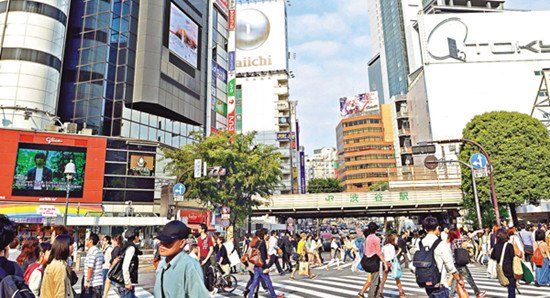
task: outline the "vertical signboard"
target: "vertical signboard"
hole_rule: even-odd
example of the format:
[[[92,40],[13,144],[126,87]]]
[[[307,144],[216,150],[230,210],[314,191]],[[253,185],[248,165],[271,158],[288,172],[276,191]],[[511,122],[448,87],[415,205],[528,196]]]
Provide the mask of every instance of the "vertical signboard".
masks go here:
[[[236,76],[235,63],[236,37],[235,33],[236,7],[236,0],[229,0],[229,29],[228,40],[229,70],[227,76],[228,97],[227,112],[227,128],[229,132],[236,132]]]
[[[305,194],[306,192],[306,188],[305,169],[305,154],[303,150],[300,150],[300,182],[301,180],[300,187],[300,192],[301,194]]]
[[[240,85],[239,85],[237,86],[236,87],[236,130],[238,133],[242,133],[242,89]]]

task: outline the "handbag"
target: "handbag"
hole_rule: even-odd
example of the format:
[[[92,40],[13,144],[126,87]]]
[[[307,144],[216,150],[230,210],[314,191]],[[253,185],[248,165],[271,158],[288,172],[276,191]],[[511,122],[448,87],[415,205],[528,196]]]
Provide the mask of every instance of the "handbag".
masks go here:
[[[299,276],[309,276],[309,263],[306,261],[303,261],[299,262]]]
[[[508,286],[510,282],[508,278],[504,275],[503,268],[503,261],[506,250],[508,243],[505,243],[502,249],[500,260],[500,261],[497,265],[497,277],[501,286],[507,287]]]
[[[402,271],[400,263],[396,256],[394,256],[394,258],[392,261],[391,274],[391,278],[397,279],[402,277]]]
[[[440,289],[430,294],[430,298],[449,298],[450,296],[449,290],[445,287],[442,286]]]
[[[122,255],[116,258],[113,262],[113,264],[109,270],[107,274],[108,279],[112,281],[113,282],[120,284],[125,284],[124,281],[123,270],[122,266],[123,266],[124,252]]]
[[[468,298],[470,297],[464,285],[460,285],[457,281],[456,285],[456,289],[457,297],[460,298]]]
[[[528,284],[532,283],[535,279],[533,274],[529,266],[522,262],[521,261],[521,265],[523,270],[523,281],[524,281]]]
[[[374,256],[368,257],[364,254],[363,256],[360,263],[365,272],[369,273],[373,273],[379,271],[380,269],[380,260],[377,254],[372,255]]]
[[[259,249],[255,248],[253,248],[250,255],[248,259],[248,261],[257,267],[261,268],[264,266],[264,262],[261,256],[261,253]]]
[[[521,259],[517,256],[514,256],[513,263],[513,268],[514,276],[516,280],[522,280],[524,272],[522,267],[522,263]]]

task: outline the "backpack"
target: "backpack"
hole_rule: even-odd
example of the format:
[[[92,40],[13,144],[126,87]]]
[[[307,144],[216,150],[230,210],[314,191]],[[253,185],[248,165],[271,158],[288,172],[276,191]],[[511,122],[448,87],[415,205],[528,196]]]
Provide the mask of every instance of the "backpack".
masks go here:
[[[539,247],[538,246],[534,253],[531,259],[532,262],[538,267],[542,267],[544,262],[544,258],[541,251]]]
[[[414,254],[413,261],[413,265],[416,269],[415,273],[416,281],[419,286],[423,288],[430,287],[434,287],[441,282],[441,273],[438,268],[436,262],[434,252],[437,246],[441,243],[441,239],[437,239],[429,250],[422,243],[422,239],[419,243],[419,250]]]
[[[453,252],[454,257],[455,265],[460,266],[460,267],[468,265],[470,262],[470,256],[469,251],[464,247],[468,244],[464,243],[463,243],[461,247],[455,248]]]
[[[21,276],[9,274],[9,272],[15,272],[14,264],[4,258],[0,258],[0,297],[23,298],[33,298],[35,297],[31,290],[28,287],[24,280]],[[12,270],[6,270],[9,266]]]

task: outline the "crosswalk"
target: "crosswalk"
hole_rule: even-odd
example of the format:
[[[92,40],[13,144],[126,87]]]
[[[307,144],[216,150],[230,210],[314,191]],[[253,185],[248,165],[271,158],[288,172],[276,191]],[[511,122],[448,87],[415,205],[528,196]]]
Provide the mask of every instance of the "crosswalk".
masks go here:
[[[137,298],[150,298],[154,297],[153,294],[152,294],[143,288],[136,285],[135,290],[135,294]],[[114,290],[113,286],[111,286],[108,296],[108,298],[117,298],[119,297]],[[80,285],[76,285],[75,284],[74,289],[77,294],[81,294],[81,290]]]
[[[306,277],[298,277],[293,281],[286,277],[272,277],[274,287],[277,294],[284,294],[288,298],[304,298],[308,297],[331,298],[356,297],[363,285],[366,279],[366,275],[363,271],[354,273],[349,270],[350,263],[341,265],[342,271],[332,271],[326,276],[320,276],[312,281]],[[470,264],[469,268],[474,279],[479,289],[486,292],[486,297],[507,297],[507,288],[500,286],[497,280],[487,277],[485,267]],[[424,290],[417,285],[413,274],[408,270],[404,270],[401,280],[407,297],[427,297]],[[538,288],[533,285],[528,285],[522,284],[518,287],[521,294],[517,294],[516,298],[550,298],[550,292],[548,288],[542,287]],[[399,297],[398,289],[393,279],[388,279],[384,291],[384,297]],[[216,298],[227,297],[242,297],[246,280],[239,282],[238,288],[232,294],[218,294]],[[466,287],[471,297],[475,297],[474,292],[466,281]],[[260,288],[260,297],[269,297],[269,294]],[[323,270],[327,267],[323,266],[314,271]],[[330,270],[335,269],[335,266],[331,266]]]

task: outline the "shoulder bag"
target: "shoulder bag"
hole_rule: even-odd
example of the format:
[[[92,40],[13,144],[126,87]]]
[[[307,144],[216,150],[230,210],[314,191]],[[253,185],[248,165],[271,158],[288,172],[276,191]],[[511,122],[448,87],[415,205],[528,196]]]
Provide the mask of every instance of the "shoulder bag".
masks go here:
[[[501,286],[507,287],[509,284],[510,283],[508,278],[504,275],[503,268],[503,262],[506,250],[508,243],[505,243],[503,246],[501,254],[500,261],[497,265],[497,277]]]

